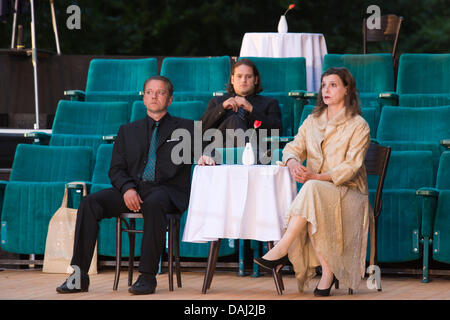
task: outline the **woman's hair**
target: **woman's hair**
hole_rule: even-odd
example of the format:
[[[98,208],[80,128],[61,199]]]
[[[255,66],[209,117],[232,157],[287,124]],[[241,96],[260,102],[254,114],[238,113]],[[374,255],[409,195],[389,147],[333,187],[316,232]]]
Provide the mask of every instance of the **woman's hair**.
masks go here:
[[[345,87],[347,87],[347,93],[345,97],[345,102],[344,102],[347,115],[349,112],[351,116],[358,115],[362,115],[361,108],[359,102],[359,93],[356,87],[356,83],[353,76],[347,68],[341,67],[333,67],[328,69],[322,74],[321,79],[321,85],[318,91],[317,103],[315,107],[312,112],[313,115],[318,116],[322,114],[322,113],[327,107],[323,100],[322,91],[322,81],[325,76],[334,75],[332,74],[339,76]]]
[[[227,93],[231,94],[235,94],[235,91],[233,86],[231,82],[231,76],[234,75],[234,72],[237,67],[241,65],[245,65],[251,68],[252,68],[255,78],[257,78],[257,82],[256,84],[254,93],[258,93],[262,91],[261,81],[259,72],[256,66],[251,60],[244,58],[238,61],[232,66],[230,78],[227,87]]]

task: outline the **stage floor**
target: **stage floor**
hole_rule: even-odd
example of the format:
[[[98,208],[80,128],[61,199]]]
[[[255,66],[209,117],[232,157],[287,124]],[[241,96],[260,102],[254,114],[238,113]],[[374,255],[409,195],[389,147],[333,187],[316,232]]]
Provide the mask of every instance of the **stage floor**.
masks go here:
[[[450,300],[450,278],[446,276],[435,276],[430,283],[422,283],[419,276],[401,276],[387,275],[382,277],[382,293],[367,288],[366,279],[362,281],[359,289],[354,291],[354,295],[347,295],[347,288],[342,287],[338,290],[332,288],[332,296],[324,298],[315,298],[312,293],[320,277],[313,279],[310,287],[302,293],[298,292],[295,278],[293,274],[283,275],[285,290],[282,296],[277,294],[272,277],[267,274],[257,278],[252,278],[251,276],[239,277],[236,272],[224,271],[216,271],[209,291],[205,294],[201,293],[204,275],[204,271],[182,271],[182,288],[176,288],[176,279],[174,275],[174,292],[169,292],[167,272],[157,276],[158,285],[155,294],[139,296],[129,294],[127,290],[127,272],[124,268],[121,274],[118,290],[112,291],[114,273],[112,269],[101,269],[99,273],[90,277],[90,284],[89,292],[66,295],[56,293],[55,288],[64,282],[67,276],[63,274],[50,274],[44,273],[40,270],[27,269],[21,270],[16,269],[0,271],[0,300],[14,299],[23,300],[163,300],[315,300],[319,299],[334,300]],[[134,281],[139,274],[137,269],[134,273]]]

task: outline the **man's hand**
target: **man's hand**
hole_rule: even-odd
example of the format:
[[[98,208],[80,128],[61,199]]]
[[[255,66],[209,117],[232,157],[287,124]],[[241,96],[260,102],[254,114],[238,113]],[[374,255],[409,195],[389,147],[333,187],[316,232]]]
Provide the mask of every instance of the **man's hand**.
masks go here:
[[[210,165],[214,166],[216,164],[213,158],[210,157],[205,155],[202,155],[199,159],[197,164],[202,166],[206,165]]]
[[[237,96],[234,98],[236,103],[237,103],[238,107],[241,107],[246,111],[250,113],[253,111],[253,107],[248,101],[245,97]]]
[[[141,209],[141,205],[143,202],[136,190],[133,188],[131,188],[124,193],[123,198],[126,205],[131,211],[136,212],[140,210]]]
[[[239,106],[234,97],[231,97],[223,102],[223,108],[226,109],[230,109],[234,111],[235,112],[237,112]]]

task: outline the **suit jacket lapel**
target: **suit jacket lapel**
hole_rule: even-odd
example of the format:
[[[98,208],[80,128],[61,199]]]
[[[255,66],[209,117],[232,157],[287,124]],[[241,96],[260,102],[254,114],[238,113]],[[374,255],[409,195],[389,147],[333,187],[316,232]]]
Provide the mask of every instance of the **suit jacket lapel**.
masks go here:
[[[168,138],[169,140],[172,133],[175,129],[176,129],[178,121],[170,116],[171,115],[167,113],[165,121],[166,122],[164,126],[161,126],[161,130],[159,132],[159,137],[157,150]]]

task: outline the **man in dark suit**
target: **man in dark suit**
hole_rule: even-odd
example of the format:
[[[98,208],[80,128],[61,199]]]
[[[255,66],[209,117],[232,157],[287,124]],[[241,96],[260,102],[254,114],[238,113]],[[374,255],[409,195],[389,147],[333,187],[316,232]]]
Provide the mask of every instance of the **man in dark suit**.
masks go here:
[[[201,119],[203,131],[213,128],[220,130],[224,139],[223,144],[225,147],[227,136],[227,129],[241,129],[244,131],[253,127],[255,120],[261,121],[261,125],[257,131],[264,129],[279,129],[281,132],[281,113],[278,101],[272,98],[257,94],[262,91],[260,76],[255,64],[250,59],[241,59],[233,65],[227,89],[227,94],[211,99],[206,110]],[[232,136],[228,136],[228,139],[234,139],[233,146],[240,147],[244,141],[240,141]]]
[[[186,129],[193,136],[194,121],[170,116],[167,110],[172,101],[173,87],[169,79],[161,76],[150,77],[145,83],[143,100],[147,110],[147,117],[120,127],[114,146],[109,175],[113,187],[87,196],[81,203],[78,210],[75,233],[74,248],[71,264],[79,267],[81,272],[81,288],[71,288],[67,279],[56,291],[60,293],[69,293],[88,291],[89,283],[88,272],[96,243],[98,230],[98,222],[104,218],[118,217],[122,212],[141,211],[144,217],[144,230],[139,268],[140,276],[128,291],[133,294],[147,294],[154,293],[156,286],[156,275],[161,254],[163,254],[167,224],[166,212],[182,212],[187,208],[189,199],[191,163],[175,164],[171,157],[173,148],[181,141],[171,138],[172,132],[177,129]]]

